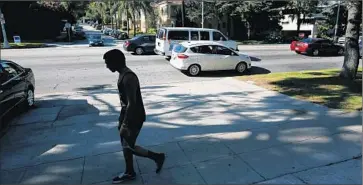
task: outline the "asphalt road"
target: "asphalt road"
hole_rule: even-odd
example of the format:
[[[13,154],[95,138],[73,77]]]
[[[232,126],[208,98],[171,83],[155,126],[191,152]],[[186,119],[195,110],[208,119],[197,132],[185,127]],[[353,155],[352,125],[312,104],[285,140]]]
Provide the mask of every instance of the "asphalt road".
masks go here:
[[[87,42],[72,46],[32,49],[13,49],[1,51],[1,58],[15,61],[23,66],[32,68],[35,74],[37,94],[78,91],[82,88],[95,88],[104,86],[115,85],[117,81],[117,74],[109,71],[105,66],[102,56],[108,50],[115,48],[121,49],[121,44],[114,41],[108,37],[108,45],[104,47],[88,47]],[[249,50],[243,51],[243,46],[241,51],[259,60],[252,63],[254,67],[251,71],[250,75],[266,73],[308,70],[331,68],[340,68],[343,62],[343,57],[314,57],[298,55],[287,48],[279,47],[275,49],[262,49],[258,46],[249,46]],[[189,77],[175,69],[161,56],[155,55],[135,56],[126,52],[127,65],[138,74],[142,86],[192,81],[211,80],[223,77],[235,76],[235,72],[219,72],[205,73],[198,77]]]

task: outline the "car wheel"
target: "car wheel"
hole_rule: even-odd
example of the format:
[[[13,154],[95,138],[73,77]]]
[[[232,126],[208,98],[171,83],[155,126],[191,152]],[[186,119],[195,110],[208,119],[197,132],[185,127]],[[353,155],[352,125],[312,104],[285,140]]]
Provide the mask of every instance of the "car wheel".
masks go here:
[[[246,63],[245,62],[242,62],[238,63],[236,67],[236,71],[241,74],[242,74],[246,71],[247,67]]]
[[[34,90],[32,88],[28,88],[28,90],[26,92],[26,97],[25,102],[26,108],[29,108],[34,107],[35,98],[34,97]]]
[[[135,53],[138,55],[142,55],[144,52],[143,48],[139,47],[135,49]]]
[[[298,54],[300,54],[302,53],[298,51],[294,51]]]
[[[319,54],[319,50],[318,49],[314,49],[312,52],[313,56],[318,56]]]
[[[344,54],[344,49],[342,48],[341,47],[338,51],[338,55],[340,55],[340,56]]]
[[[191,65],[188,69],[188,74],[191,76],[196,76],[200,73],[201,69],[199,65],[195,64]]]

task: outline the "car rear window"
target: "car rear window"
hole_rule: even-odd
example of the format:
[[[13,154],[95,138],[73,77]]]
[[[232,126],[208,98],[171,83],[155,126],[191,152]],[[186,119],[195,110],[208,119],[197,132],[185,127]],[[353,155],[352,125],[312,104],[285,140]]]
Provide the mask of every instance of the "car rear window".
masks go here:
[[[187,49],[187,48],[179,44],[178,44],[174,46],[173,51],[177,53],[184,53]]]
[[[158,33],[157,36],[158,39],[162,39],[164,35],[165,31],[164,33],[164,29],[159,29],[157,33]]]
[[[140,36],[136,36],[130,39],[131,40],[136,40],[140,38],[142,36],[138,35]]]

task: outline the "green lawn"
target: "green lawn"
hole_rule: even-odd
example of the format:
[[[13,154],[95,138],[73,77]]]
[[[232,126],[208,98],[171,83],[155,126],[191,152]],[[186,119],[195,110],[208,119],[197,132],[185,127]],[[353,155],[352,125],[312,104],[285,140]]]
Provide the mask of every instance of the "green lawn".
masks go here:
[[[347,81],[338,77],[340,69],[332,69],[312,71],[291,72],[283,73],[275,73],[260,75],[253,75],[237,77],[239,80],[248,81],[252,81],[257,85],[265,88],[271,90],[297,98],[326,106],[330,108],[348,110],[346,111],[362,110],[362,68],[360,68],[355,81]]]
[[[28,48],[38,48],[49,47],[46,44],[42,43],[36,43],[30,42],[32,43],[28,42],[23,42],[19,44],[13,43],[9,43],[9,44],[11,47],[11,49],[15,49]],[[1,48],[3,45],[3,43],[1,43]]]

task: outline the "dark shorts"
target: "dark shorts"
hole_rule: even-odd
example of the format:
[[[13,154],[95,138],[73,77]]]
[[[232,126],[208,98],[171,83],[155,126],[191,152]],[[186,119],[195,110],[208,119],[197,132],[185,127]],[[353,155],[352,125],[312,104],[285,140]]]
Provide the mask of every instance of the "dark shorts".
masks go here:
[[[140,131],[140,129],[130,129],[129,127],[128,131],[129,129],[129,135],[121,135],[121,140],[122,146],[124,149],[127,148],[133,150],[134,150],[135,144]],[[121,129],[123,129],[123,126],[121,126],[120,131],[121,134]]]

